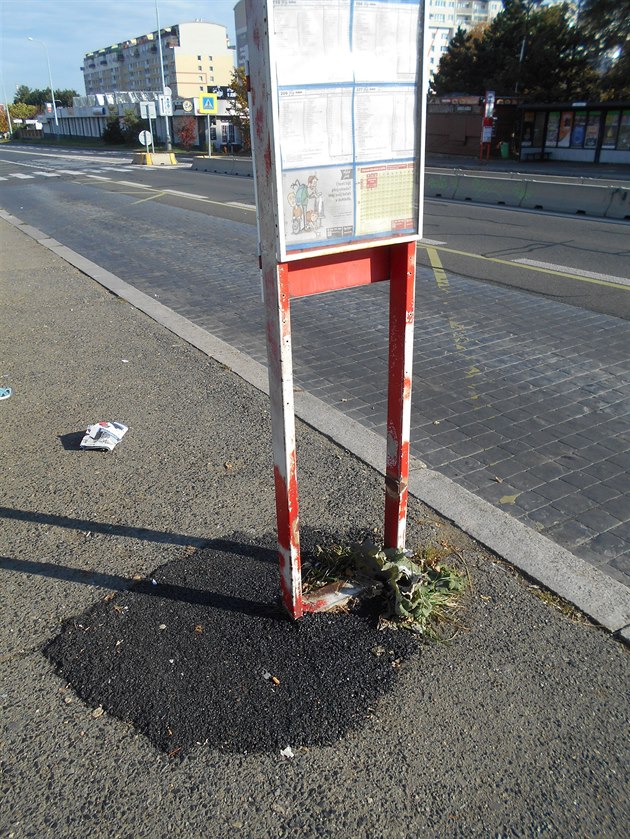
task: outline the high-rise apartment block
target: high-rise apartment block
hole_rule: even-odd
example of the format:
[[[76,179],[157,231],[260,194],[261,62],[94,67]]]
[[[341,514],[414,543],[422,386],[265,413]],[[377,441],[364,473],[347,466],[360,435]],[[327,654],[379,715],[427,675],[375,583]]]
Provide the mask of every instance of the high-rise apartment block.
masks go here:
[[[227,29],[223,25],[199,21],[194,21],[161,28],[159,35],[161,39],[165,84],[171,88],[174,97],[187,98],[210,92],[217,86],[226,86],[230,84],[234,65],[234,52],[228,41]],[[86,94],[120,90],[162,90],[158,32],[154,31],[85,54],[83,69]]]

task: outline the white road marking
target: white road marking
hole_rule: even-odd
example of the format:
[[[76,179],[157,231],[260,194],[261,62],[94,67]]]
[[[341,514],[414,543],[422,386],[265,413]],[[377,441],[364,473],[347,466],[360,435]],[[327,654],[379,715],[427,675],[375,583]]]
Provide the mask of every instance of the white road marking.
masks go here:
[[[33,179],[33,175],[29,175],[21,173],[9,173],[9,177],[21,179]]]
[[[630,286],[630,279],[601,273],[587,271],[567,266],[564,266],[546,262],[533,260],[525,258],[514,259],[513,262],[531,266],[579,276],[589,279],[602,280],[608,282],[612,282]]]
[[[243,209],[250,210],[256,210],[256,206],[254,204],[233,201],[229,202],[226,202],[227,205]]]
[[[419,242],[420,245],[428,245],[435,246],[446,245],[447,243],[443,241],[434,240],[425,238],[422,238]]]
[[[58,177],[59,175],[58,173],[54,172],[34,171],[32,175],[36,175],[46,177]]]

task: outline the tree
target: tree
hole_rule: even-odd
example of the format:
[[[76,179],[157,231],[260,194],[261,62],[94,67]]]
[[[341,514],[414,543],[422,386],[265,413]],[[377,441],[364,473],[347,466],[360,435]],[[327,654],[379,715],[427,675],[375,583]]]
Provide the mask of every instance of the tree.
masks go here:
[[[600,95],[603,100],[624,99],[630,98],[630,0],[583,0],[580,10],[579,24],[586,43],[590,44],[592,63],[601,70],[599,85]]]
[[[4,135],[9,132],[9,127],[5,105],[0,103],[0,134]]]
[[[432,81],[432,90],[438,95],[457,92],[477,94],[484,89],[484,84],[479,71],[478,53],[480,37],[475,38],[472,33],[468,33],[459,26],[451,41],[447,51],[440,60],[438,71],[434,74]]]
[[[596,75],[590,63],[587,49],[583,45],[579,28],[571,22],[568,5],[560,5],[542,8],[536,5],[538,0],[504,0],[504,8],[477,39],[463,33],[457,41],[453,41],[442,58],[433,82],[433,90],[439,94],[463,91],[481,95],[485,89],[493,89],[502,94],[520,93],[532,101],[555,101],[588,96],[596,87]]]
[[[108,144],[121,145],[126,142],[126,136],[115,108],[111,107],[109,109],[109,114],[106,120],[106,124],[102,134],[103,141]]]
[[[30,89],[27,85],[22,85],[17,88],[14,102],[21,102],[25,104],[36,106],[40,111],[44,109],[46,103],[52,102],[52,97],[50,88],[40,89]],[[58,106],[67,107],[71,107],[73,103],[73,97],[80,95],[74,89],[65,89],[63,90],[55,90],[55,101]]]
[[[34,106],[18,102],[13,104],[9,105],[9,113],[12,120],[19,119],[24,120],[33,118],[36,116],[38,109]]]
[[[15,96],[13,101],[16,103],[20,102],[24,103],[31,92],[30,88],[25,85],[21,85],[17,87]]]
[[[186,150],[190,150],[195,143],[197,138],[196,125],[196,118],[189,116],[179,120],[178,129],[179,142]]]
[[[242,137],[243,148],[247,151],[251,149],[249,106],[247,92],[247,77],[244,67],[238,67],[233,71],[230,86],[236,95],[230,102],[228,109],[229,114],[232,116],[234,124],[238,127]]]

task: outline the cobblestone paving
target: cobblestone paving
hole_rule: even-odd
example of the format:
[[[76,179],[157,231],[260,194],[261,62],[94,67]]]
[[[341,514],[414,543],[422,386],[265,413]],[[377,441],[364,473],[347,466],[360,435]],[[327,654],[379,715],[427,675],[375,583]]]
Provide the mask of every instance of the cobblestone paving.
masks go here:
[[[582,310],[512,289],[497,287],[453,275],[437,280],[429,269],[419,268],[418,279],[412,422],[412,452],[430,466],[630,586],[630,322]],[[255,228],[149,202],[134,206],[137,196],[93,192],[79,185],[57,182],[55,191],[7,190],[2,205],[264,364],[265,360],[263,317],[258,270],[255,261]],[[387,353],[387,287],[383,284],[293,302],[292,317],[296,384],[379,433],[385,432]]]

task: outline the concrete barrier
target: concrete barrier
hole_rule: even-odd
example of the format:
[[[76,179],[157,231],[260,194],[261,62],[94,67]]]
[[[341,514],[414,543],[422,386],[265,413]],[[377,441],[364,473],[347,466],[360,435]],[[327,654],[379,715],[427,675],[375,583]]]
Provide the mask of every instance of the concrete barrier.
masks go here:
[[[450,199],[454,198],[458,183],[459,178],[458,174],[444,173],[435,173],[425,172],[424,188],[425,196],[429,197]]]
[[[610,190],[610,203],[605,212],[605,217],[624,220],[630,220],[630,189],[623,187],[615,187]]]
[[[572,214],[579,214],[603,217],[610,204],[611,188],[606,186],[599,186],[532,180],[527,182],[527,191],[521,203],[522,208],[537,209]]]
[[[630,218],[630,188],[556,181],[531,180],[521,175],[506,177],[489,177],[483,174],[465,174],[461,172],[425,171],[424,194],[429,198],[440,198],[519,208],[539,209],[573,215],[580,214],[624,220]],[[194,158],[191,166],[193,170],[221,174],[253,177],[252,158],[219,155],[199,156]]]
[[[499,178],[491,178],[475,176],[461,175],[458,181],[457,189],[454,196],[455,200],[473,201],[483,203],[519,207],[526,192],[527,182],[521,179]]]
[[[174,153],[170,152],[157,152],[153,153],[139,152],[134,152],[132,156],[132,164],[161,166],[164,165],[176,165],[177,162]]]
[[[192,170],[203,171],[218,174],[224,174],[248,177],[253,177],[253,164],[251,158],[241,158],[223,155],[215,155],[211,156],[200,156],[194,158],[191,166]]]

